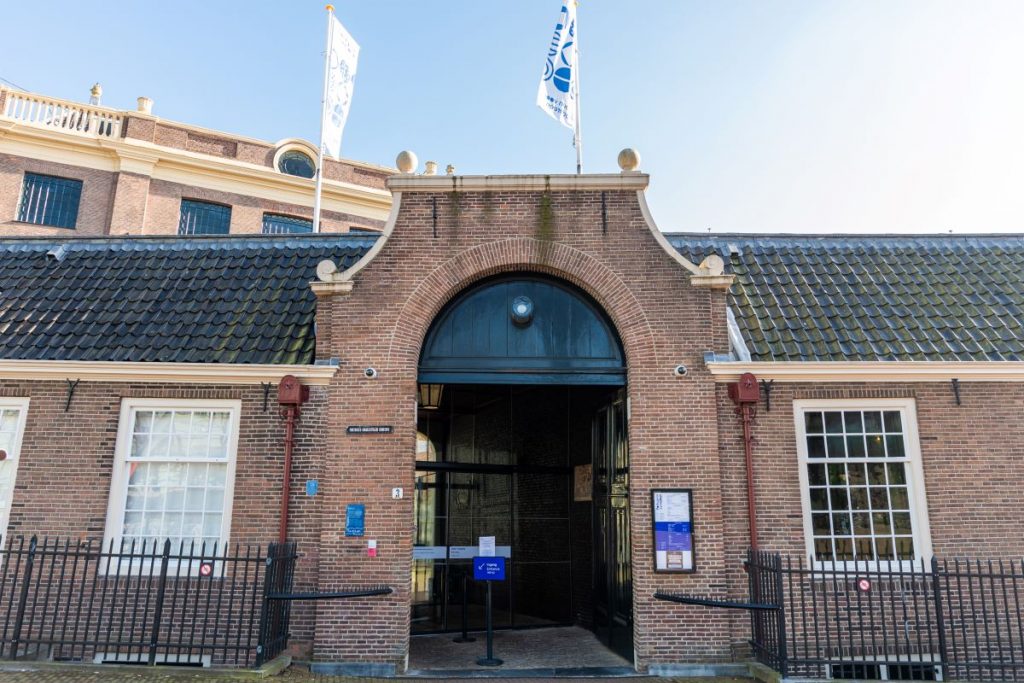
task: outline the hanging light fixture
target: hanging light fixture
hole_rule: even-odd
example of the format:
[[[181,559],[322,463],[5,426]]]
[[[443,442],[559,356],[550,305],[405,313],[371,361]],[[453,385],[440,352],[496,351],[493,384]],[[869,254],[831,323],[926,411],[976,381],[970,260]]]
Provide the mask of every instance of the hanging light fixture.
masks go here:
[[[424,384],[422,383],[418,385],[418,401],[421,408],[432,410],[438,409],[441,403],[443,390],[443,384]]]

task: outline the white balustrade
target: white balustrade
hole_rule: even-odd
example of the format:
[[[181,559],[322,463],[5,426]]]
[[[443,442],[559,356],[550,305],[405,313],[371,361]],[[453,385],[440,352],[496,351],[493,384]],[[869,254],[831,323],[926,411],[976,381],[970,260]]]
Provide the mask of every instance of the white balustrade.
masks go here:
[[[114,110],[8,90],[2,114],[2,118],[30,126],[60,130],[69,133],[92,137],[113,138],[120,137],[123,118],[122,113]]]

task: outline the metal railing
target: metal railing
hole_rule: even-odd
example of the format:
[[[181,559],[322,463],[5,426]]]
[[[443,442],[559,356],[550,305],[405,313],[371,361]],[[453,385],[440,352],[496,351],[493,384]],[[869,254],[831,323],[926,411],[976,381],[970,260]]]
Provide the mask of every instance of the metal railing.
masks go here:
[[[42,128],[53,129],[84,136],[106,138],[120,138],[124,116],[120,111],[26,93],[6,90],[2,117],[23,124]]]
[[[882,563],[851,561],[831,566],[772,553],[751,551],[747,563],[751,601],[781,605],[781,610],[751,612],[751,645],[757,660],[788,676],[899,680],[1023,680],[1024,672],[1024,562],[1016,560],[940,560]]]
[[[271,593],[291,591],[296,555],[294,543],[271,544],[265,549],[252,545],[223,548],[216,544],[154,542],[100,543],[100,541],[13,538],[0,554],[0,659],[25,659],[96,663],[168,664],[198,666],[258,666],[279,654],[287,646],[290,603],[267,599]]]

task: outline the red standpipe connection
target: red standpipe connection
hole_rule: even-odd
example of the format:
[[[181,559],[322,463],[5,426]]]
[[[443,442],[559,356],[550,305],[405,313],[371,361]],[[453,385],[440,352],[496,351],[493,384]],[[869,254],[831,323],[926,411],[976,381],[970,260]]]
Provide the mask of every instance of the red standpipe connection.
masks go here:
[[[278,401],[282,408],[282,417],[286,420],[285,445],[279,532],[278,537],[280,543],[287,542],[291,471],[294,443],[295,428],[300,417],[301,405],[309,400],[309,387],[301,385],[296,377],[288,375],[281,379],[278,386]]]
[[[745,373],[740,376],[739,381],[728,385],[728,395],[736,406],[736,413],[741,417],[742,421],[746,476],[748,521],[750,533],[750,544],[752,548],[757,549],[759,545],[756,517],[755,496],[755,487],[753,469],[753,440],[752,425],[760,395],[759,387],[756,377],[751,373]]]

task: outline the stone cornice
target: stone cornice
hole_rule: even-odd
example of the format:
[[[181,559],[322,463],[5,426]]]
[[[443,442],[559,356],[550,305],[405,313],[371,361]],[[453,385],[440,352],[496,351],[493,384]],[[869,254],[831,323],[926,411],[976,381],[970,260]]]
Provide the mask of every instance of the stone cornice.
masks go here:
[[[338,368],[332,365],[304,365],[136,362],[75,361],[59,360],[0,360],[0,379],[13,380],[52,380],[81,379],[89,381],[122,382],[153,382],[199,384],[258,384],[262,382],[276,382],[286,375],[294,375],[307,385],[327,385]]]
[[[619,174],[501,175],[476,175],[432,176],[408,174],[392,175],[387,180],[387,187],[395,192],[506,191],[597,191],[604,190],[641,191],[648,186],[649,175],[640,173]]]
[[[734,382],[745,372],[753,373],[757,378],[787,382],[946,382],[955,378],[965,381],[1008,382],[1024,382],[1024,362],[1012,361],[890,361],[758,362],[708,362],[707,366],[715,381],[722,383]]]

